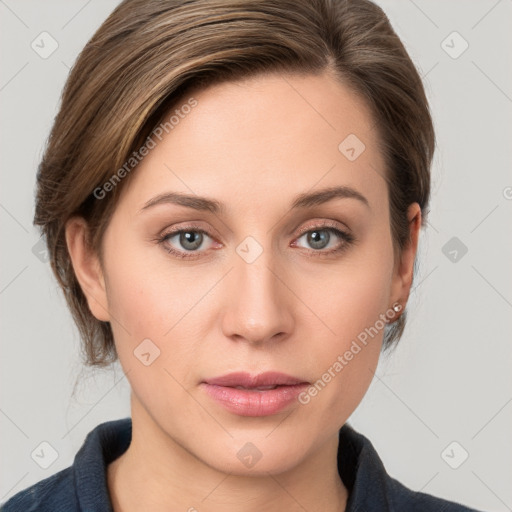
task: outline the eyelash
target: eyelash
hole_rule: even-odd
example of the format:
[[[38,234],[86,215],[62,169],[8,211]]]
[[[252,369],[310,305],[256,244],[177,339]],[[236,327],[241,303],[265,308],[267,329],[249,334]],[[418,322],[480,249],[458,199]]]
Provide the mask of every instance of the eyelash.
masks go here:
[[[355,242],[355,237],[347,232],[341,230],[333,224],[327,223],[311,226],[309,226],[300,231],[297,239],[308,233],[316,231],[327,231],[334,234],[339,237],[342,241],[339,247],[327,251],[311,249],[308,251],[315,254],[311,257],[328,257],[342,252]],[[176,257],[182,259],[196,258],[200,253],[197,251],[188,251],[189,255],[184,251],[179,251],[171,247],[165,245],[168,239],[180,234],[189,232],[200,233],[213,238],[206,230],[192,224],[176,230],[169,231],[163,234],[156,239],[157,243],[163,246],[166,251]]]

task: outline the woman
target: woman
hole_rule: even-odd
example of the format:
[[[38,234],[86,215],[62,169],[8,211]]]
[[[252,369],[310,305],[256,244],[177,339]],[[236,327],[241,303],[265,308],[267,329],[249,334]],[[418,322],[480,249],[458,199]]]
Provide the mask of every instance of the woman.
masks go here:
[[[15,495],[2,510],[227,511],[471,510],[464,506],[410,490],[389,476],[370,442],[346,423],[368,389],[382,349],[392,347],[402,334],[421,227],[425,224],[434,141],[431,118],[420,77],[382,10],[369,1],[301,0],[123,1],[85,47],[71,73],[39,172],[35,221],[46,237],[51,263],[81,333],[89,365],[105,366],[118,358],[131,385],[131,418],[103,423],[90,433],[72,466]]]

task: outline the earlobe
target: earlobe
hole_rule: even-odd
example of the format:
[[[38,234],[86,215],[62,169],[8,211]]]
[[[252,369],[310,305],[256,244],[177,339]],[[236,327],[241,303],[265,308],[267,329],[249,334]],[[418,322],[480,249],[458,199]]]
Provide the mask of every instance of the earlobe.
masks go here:
[[[417,252],[419,237],[422,221],[421,209],[418,203],[414,203],[409,206],[407,213],[409,229],[409,240],[402,250],[396,266],[391,298],[392,304],[400,304],[404,308],[407,302],[410,292],[412,284],[414,272],[414,264]]]
[[[98,256],[89,243],[89,232],[87,223],[82,217],[73,217],[66,224],[66,242],[75,274],[82,290],[87,300],[90,310],[94,317],[101,321],[110,321],[110,316],[108,310],[108,304],[104,277]]]

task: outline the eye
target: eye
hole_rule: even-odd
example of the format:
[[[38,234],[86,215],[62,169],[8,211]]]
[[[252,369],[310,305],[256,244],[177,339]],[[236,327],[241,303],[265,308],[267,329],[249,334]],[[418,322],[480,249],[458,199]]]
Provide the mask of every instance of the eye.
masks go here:
[[[340,252],[345,249],[354,242],[354,236],[330,224],[324,224],[322,225],[305,228],[306,229],[296,240],[300,240],[304,238],[307,245],[311,248],[313,253],[319,253],[323,255],[327,255]],[[295,241],[291,246],[300,246]]]
[[[200,253],[199,249],[203,246],[206,238],[211,238],[208,232],[195,226],[189,226],[164,233],[158,240],[159,243],[163,245],[166,251],[180,258],[186,258],[197,257]],[[204,251],[208,248],[203,247]]]

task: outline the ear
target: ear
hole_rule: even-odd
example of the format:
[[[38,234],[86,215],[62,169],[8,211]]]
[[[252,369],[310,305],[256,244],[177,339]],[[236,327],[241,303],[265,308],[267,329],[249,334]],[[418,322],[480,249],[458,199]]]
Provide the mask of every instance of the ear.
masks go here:
[[[104,277],[98,256],[89,243],[89,229],[85,220],[80,217],[73,217],[66,222],[65,233],[67,246],[71,259],[74,271],[81,288],[88,302],[89,308],[94,317],[101,321],[110,321],[110,316],[108,310],[108,304]]]
[[[407,302],[409,296],[413,278],[414,267],[414,263],[417,251],[422,216],[420,207],[418,203],[412,203],[407,210],[407,216],[409,228],[409,240],[402,250],[396,263],[392,282],[391,299],[391,305],[398,303],[404,308]]]

